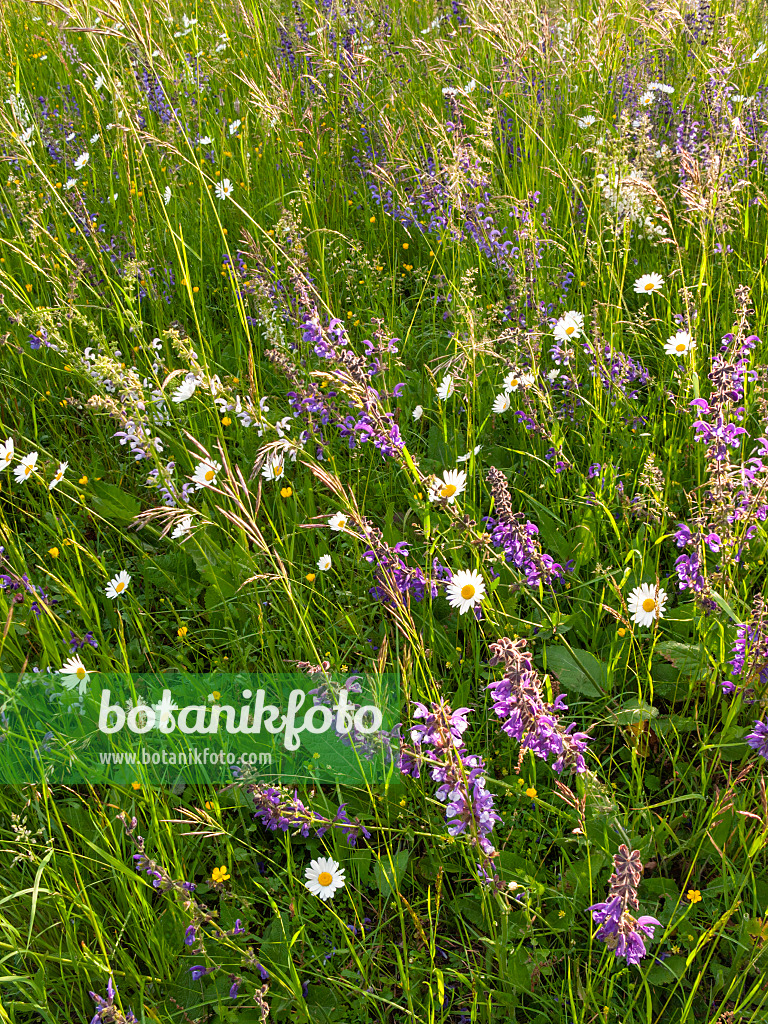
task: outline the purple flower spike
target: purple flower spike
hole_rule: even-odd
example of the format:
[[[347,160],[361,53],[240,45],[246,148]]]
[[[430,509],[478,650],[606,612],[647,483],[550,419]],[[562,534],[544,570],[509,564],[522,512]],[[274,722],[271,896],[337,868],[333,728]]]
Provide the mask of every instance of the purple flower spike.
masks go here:
[[[592,911],[593,921],[600,926],[594,937],[606,943],[607,947],[614,951],[616,957],[626,959],[628,965],[636,965],[645,957],[647,952],[641,932],[650,938],[654,938],[654,928],[662,926],[658,920],[646,914],[635,919],[628,908],[638,909],[637,889],[643,870],[642,859],[639,851],[631,851],[623,843],[614,857],[614,872],[609,880],[609,898],[605,901],[586,908]]]
[[[746,736],[746,743],[760,755],[768,761],[768,723],[761,721],[756,721],[752,732]]]

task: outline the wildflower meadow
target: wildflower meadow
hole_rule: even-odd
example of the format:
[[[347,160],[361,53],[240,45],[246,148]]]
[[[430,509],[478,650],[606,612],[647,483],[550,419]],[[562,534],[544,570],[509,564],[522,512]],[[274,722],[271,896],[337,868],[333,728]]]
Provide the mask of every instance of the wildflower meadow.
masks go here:
[[[766,1024],[768,1020],[768,188],[768,18],[758,0],[225,0],[170,4],[165,0],[4,0],[0,46],[0,1019],[1,1024],[171,1024],[295,1022],[299,1024]]]

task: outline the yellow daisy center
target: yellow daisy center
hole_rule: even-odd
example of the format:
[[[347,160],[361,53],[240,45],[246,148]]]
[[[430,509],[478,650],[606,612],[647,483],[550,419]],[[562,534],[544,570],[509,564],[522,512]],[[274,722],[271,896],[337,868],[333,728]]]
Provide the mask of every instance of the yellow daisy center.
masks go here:
[[[115,586],[115,590],[118,594],[119,593],[123,591],[125,587],[125,583],[121,581]]]
[[[451,484],[447,484],[443,486],[440,492],[441,497],[447,498],[452,496],[456,493],[457,489],[456,485]]]
[[[86,670],[82,667],[78,667],[76,671],[76,674],[79,679],[82,679],[86,674]]]
[[[510,382],[511,387],[515,387],[516,388],[519,384],[519,380],[513,378]]]
[[[655,287],[654,283],[652,282],[648,282],[643,288],[647,291],[653,291]]]
[[[565,328],[565,333],[569,335],[573,333],[575,329],[575,325],[570,325]]]
[[[474,585],[470,584],[466,584],[461,590],[461,595],[462,599],[467,600],[471,599],[476,594],[476,589]]]
[[[677,352],[684,352],[686,347],[684,343],[683,344],[682,342],[677,344],[676,349]]]
[[[656,606],[656,602],[654,598],[648,597],[643,601],[642,605],[643,611],[648,612],[655,610]]]
[[[333,880],[331,873],[327,871],[322,871],[318,876],[318,884],[324,887],[327,887],[331,885]]]
[[[215,472],[210,468],[204,475],[204,480],[207,482],[211,482],[215,476]]]
[[[275,477],[279,477],[283,471],[283,465],[278,464],[273,467],[273,472]]]
[[[346,521],[347,522],[345,518],[340,518],[337,525],[339,529],[343,529],[346,525]]]
[[[29,475],[32,471],[32,467],[28,465],[24,467],[24,472],[25,476]]]

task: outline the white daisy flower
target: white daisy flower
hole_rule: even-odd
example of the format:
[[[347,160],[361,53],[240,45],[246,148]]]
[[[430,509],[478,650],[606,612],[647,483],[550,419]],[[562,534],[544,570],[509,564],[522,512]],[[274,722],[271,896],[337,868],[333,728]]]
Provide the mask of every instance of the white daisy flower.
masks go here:
[[[469,461],[473,454],[476,455],[481,451],[483,445],[477,445],[472,452],[469,452],[462,456],[458,456],[456,461],[460,463],[467,462]]]
[[[451,607],[459,608],[459,615],[464,614],[482,601],[485,595],[485,584],[480,573],[476,571],[462,571],[454,573],[450,582],[446,587],[446,597]]]
[[[65,141],[68,142],[72,141],[76,136],[76,132],[72,132],[65,137]]]
[[[74,166],[76,170],[80,170],[88,163],[90,156],[88,151],[86,151],[79,155],[74,162]]]
[[[667,595],[665,591],[650,584],[645,583],[633,589],[628,599],[627,604],[633,622],[640,626],[651,627],[656,620],[662,618],[667,599]]]
[[[164,191],[163,196],[164,205],[166,206],[169,205],[172,195],[171,189],[169,185],[167,185]]]
[[[105,86],[105,80],[102,74],[98,74],[94,82],[94,90],[98,91]]]
[[[210,145],[213,140],[208,136],[204,136],[199,139],[199,145]]]
[[[561,371],[557,368],[553,368],[553,369],[549,371],[546,375],[547,378],[551,383],[554,382],[559,375]]]
[[[454,383],[451,375],[446,375],[437,389],[437,397],[441,400],[446,400],[452,396],[454,392]]]
[[[523,373],[520,378],[520,382],[521,386],[525,389],[530,387],[534,384],[535,380],[535,375],[532,373]]]
[[[326,571],[330,569],[332,564],[332,560],[330,554],[325,554],[320,557],[317,563],[317,568],[321,571]]]
[[[32,138],[34,130],[34,126],[29,126],[22,134],[18,136],[18,141],[24,145],[28,145]]]
[[[496,396],[492,407],[492,411],[497,414],[505,413],[510,407],[510,399],[508,393],[501,393]]]
[[[580,337],[583,332],[584,318],[580,312],[574,311],[569,311],[558,320],[553,330],[553,333],[556,339],[563,341]]]
[[[100,138],[100,134],[98,133],[97,133],[90,138],[90,144],[95,144]]]
[[[215,185],[215,191],[216,195],[219,199],[224,200],[232,196],[234,189],[232,183],[228,178],[224,178],[221,182]]]
[[[196,486],[196,491],[207,486],[212,486],[216,484],[216,479],[217,475],[222,469],[222,465],[214,460],[205,460],[198,464],[191,479]]]
[[[429,496],[431,501],[435,501],[439,499],[443,499],[447,500],[448,504],[453,504],[457,496],[463,492],[466,488],[467,473],[465,471],[453,470],[449,470],[444,473],[442,478],[437,478],[430,492]]]
[[[192,516],[184,516],[178,523],[171,534],[172,539],[177,539],[186,535],[190,532],[192,523]]]
[[[424,409],[421,405],[417,405],[414,409],[412,415],[414,419],[418,421],[422,418]]]
[[[517,371],[513,370],[504,377],[503,380],[504,389],[507,394],[517,391],[518,388],[521,384],[521,376]]]
[[[328,524],[333,531],[340,532],[347,526],[348,521],[348,517],[341,512],[337,512],[332,518],[328,520]]]
[[[673,94],[675,90],[674,87],[668,85],[663,83],[653,82],[648,85],[648,90],[661,92],[667,94]]]
[[[15,478],[18,483],[24,483],[34,473],[38,457],[38,452],[33,452],[21,459],[18,465],[14,469],[14,474]]]
[[[768,51],[768,46],[766,46],[765,42],[761,41],[755,51],[749,59],[750,63],[754,62],[760,58],[764,54]]]
[[[664,345],[664,353],[675,356],[681,356],[685,355],[696,347],[696,343],[692,338],[689,332],[685,331],[680,331],[672,337],[670,337]]]
[[[262,471],[262,476],[266,481],[276,480],[282,478],[284,474],[284,459],[282,455],[267,462]]]
[[[229,126],[229,132],[230,136],[235,134],[239,128],[241,124],[241,120],[239,119],[232,122]]]
[[[181,386],[175,391],[172,397],[173,402],[179,404],[189,399],[194,394],[199,382],[197,378],[194,374],[188,374]]]
[[[653,91],[646,91],[639,97],[639,105],[642,106],[647,107],[651,106],[655,98]]]
[[[79,693],[82,694],[86,691],[90,677],[89,673],[79,656],[75,656],[65,661],[59,672],[63,677],[61,681],[62,685],[70,691],[79,686]]]
[[[638,294],[650,294],[659,291],[664,283],[663,277],[656,272],[650,274],[644,275],[637,279],[634,283],[634,291]]]
[[[577,119],[578,127],[583,130],[586,129],[596,122],[596,117],[592,115],[587,115]]]
[[[330,858],[321,858],[310,861],[310,867],[306,868],[305,875],[306,879],[305,886],[312,893],[324,901],[334,896],[337,890],[345,886],[345,871],[340,867],[339,863]]]
[[[64,476],[65,472],[68,467],[69,463],[65,461],[60,463],[57,470],[48,486],[49,491],[51,491],[60,483]]]
[[[13,460],[14,454],[14,443],[12,438],[7,438],[3,444],[0,444],[0,471],[4,470],[10,465]]]
[[[116,598],[125,592],[131,580],[131,576],[124,570],[123,570],[110,581],[105,589],[106,596],[111,600]]]
[[[70,190],[77,185],[77,179],[73,178],[68,178],[64,186],[65,190]]]

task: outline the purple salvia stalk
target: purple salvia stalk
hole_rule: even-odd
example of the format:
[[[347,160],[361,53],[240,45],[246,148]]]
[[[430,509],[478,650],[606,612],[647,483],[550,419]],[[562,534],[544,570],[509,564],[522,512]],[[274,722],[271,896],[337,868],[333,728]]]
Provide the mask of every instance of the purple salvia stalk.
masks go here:
[[[292,834],[299,834],[306,838],[313,832],[320,838],[330,829],[338,829],[345,837],[349,846],[355,847],[360,834],[366,839],[370,838],[370,833],[358,819],[351,820],[346,813],[344,804],[340,805],[333,819],[318,814],[305,806],[295,791],[292,797],[287,789],[261,784],[254,784],[246,787],[253,799],[256,810],[254,817],[261,822],[268,830],[286,832],[293,830]]]
[[[439,703],[433,703],[431,711],[423,704],[415,702],[414,718],[418,720],[412,727],[410,733],[413,748],[403,747],[400,760],[400,771],[419,779],[422,766],[426,767],[433,781],[438,783],[437,796],[446,806],[446,818],[449,834],[455,836],[466,833],[477,850],[480,858],[478,869],[482,880],[496,884],[499,880],[492,860],[498,855],[489,838],[496,821],[502,820],[494,808],[493,795],[486,789],[485,766],[482,757],[469,753],[462,737],[468,726],[467,717],[470,709],[462,708],[453,711],[446,700]]]
[[[574,732],[575,722],[566,727],[560,720],[560,712],[569,710],[561,694],[551,704],[544,701],[538,676],[526,648],[526,639],[512,640],[504,638],[490,646],[492,654],[489,665],[504,664],[505,672],[501,679],[487,684],[493,700],[493,709],[502,722],[503,732],[520,742],[522,748],[530,750],[537,756],[546,761],[554,755],[553,770],[559,773],[569,767],[578,774],[587,771],[583,754],[589,737],[586,733]]]
[[[635,918],[628,908],[638,909],[637,888],[643,872],[642,858],[639,851],[632,851],[623,843],[614,857],[614,871],[609,880],[608,900],[590,906],[594,922],[600,925],[595,937],[605,942],[608,948],[614,951],[617,958],[625,958],[628,964],[638,964],[647,952],[641,932],[650,938],[654,938],[654,928],[662,925],[656,918],[646,915]]]
[[[756,721],[752,732],[745,737],[745,742],[763,758],[768,760],[768,722]]]

